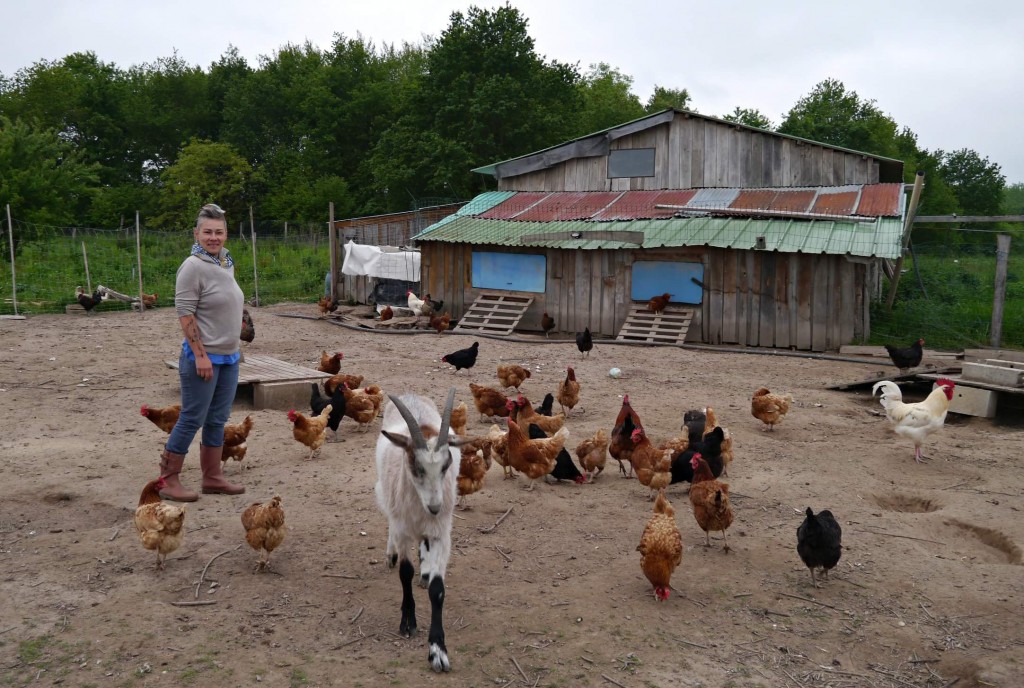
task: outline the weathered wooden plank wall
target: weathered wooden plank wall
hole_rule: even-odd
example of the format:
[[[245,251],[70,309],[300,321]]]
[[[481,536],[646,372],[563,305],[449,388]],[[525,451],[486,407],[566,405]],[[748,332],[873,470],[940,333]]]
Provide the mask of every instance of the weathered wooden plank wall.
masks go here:
[[[610,144],[610,150],[655,148],[655,176],[607,179],[607,155],[584,158],[574,158],[545,170],[499,179],[500,190],[545,191],[611,191],[711,187],[768,187],[811,186],[879,183],[879,163],[866,155],[836,150],[811,143],[732,126],[727,123],[691,117],[678,113],[673,121],[617,139]]]

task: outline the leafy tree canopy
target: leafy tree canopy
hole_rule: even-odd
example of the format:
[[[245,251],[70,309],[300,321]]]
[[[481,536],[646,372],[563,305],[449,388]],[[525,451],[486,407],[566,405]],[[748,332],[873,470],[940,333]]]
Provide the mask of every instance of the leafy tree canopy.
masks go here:
[[[152,221],[156,227],[175,229],[192,226],[199,207],[206,203],[216,203],[226,210],[229,220],[229,226],[248,217],[246,199],[244,195],[250,172],[248,163],[228,144],[194,139],[185,146],[177,160],[160,175],[163,186],[161,197],[161,214]]]
[[[990,163],[987,157],[982,159],[974,150],[962,149],[947,154],[939,152],[938,156],[941,161],[939,172],[956,196],[962,215],[995,215],[1000,213],[1003,201],[1003,190],[1005,179],[998,164]]]
[[[645,111],[637,96],[632,93],[633,78],[604,63],[592,64],[583,77],[579,87],[581,95],[582,107],[578,120],[579,124],[577,135],[583,135],[599,131],[642,117]]]
[[[644,108],[648,114],[672,108],[694,112],[698,112],[696,108],[690,103],[690,95],[687,89],[672,89],[655,85],[653,91]]]
[[[770,131],[774,129],[774,125],[772,121],[758,109],[741,108],[737,106],[732,113],[722,116],[722,119]]]

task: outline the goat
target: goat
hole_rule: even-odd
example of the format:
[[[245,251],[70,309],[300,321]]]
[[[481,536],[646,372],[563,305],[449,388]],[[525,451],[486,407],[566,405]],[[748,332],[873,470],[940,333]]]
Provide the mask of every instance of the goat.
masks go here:
[[[389,396],[392,403],[385,411],[376,450],[377,481],[375,491],[378,506],[388,521],[386,557],[388,569],[398,564],[403,593],[401,609],[400,635],[408,638],[417,630],[412,584],[414,569],[408,557],[410,547],[419,546],[421,572],[420,583],[427,588],[432,610],[428,644],[428,660],[435,672],[451,671],[441,618],[445,593],[444,576],[451,552],[451,536],[453,513],[457,491],[458,460],[453,449],[463,443],[449,428],[456,389],[449,391],[442,418],[431,400],[417,395]]]

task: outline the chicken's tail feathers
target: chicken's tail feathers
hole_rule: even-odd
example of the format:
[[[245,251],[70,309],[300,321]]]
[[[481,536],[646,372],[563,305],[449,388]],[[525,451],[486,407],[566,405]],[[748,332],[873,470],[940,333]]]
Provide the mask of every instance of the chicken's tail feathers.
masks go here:
[[[872,396],[876,396],[878,393],[878,389],[882,390],[881,396],[884,401],[887,397],[890,400],[902,401],[902,394],[899,387],[891,381],[885,380],[876,383],[872,388]]]

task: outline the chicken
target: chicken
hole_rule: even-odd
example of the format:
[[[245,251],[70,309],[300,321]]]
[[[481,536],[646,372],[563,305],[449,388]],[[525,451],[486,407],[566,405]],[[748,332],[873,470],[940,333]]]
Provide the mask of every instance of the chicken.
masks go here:
[[[439,335],[448,330],[451,318],[451,315],[447,311],[440,315],[435,314],[430,317],[430,327],[436,331]]]
[[[884,345],[887,352],[893,364],[899,369],[901,373],[911,368],[917,367],[921,362],[923,355],[923,346],[925,342],[924,338],[920,338],[909,346],[904,348],[896,347],[888,344]]]
[[[338,373],[324,381],[324,395],[331,396],[339,385],[346,385],[351,389],[360,389],[365,376],[349,374]]]
[[[368,394],[362,389],[353,390],[345,386],[338,386],[345,398],[345,405],[344,416],[353,419],[364,432],[369,430],[369,425],[377,418],[380,408],[375,395]]]
[[[424,300],[428,302],[431,308],[435,312],[441,312],[443,308],[444,304],[444,300],[433,300],[428,292],[425,296]]]
[[[379,416],[384,402],[384,394],[380,386],[375,384],[372,384],[363,388],[362,391],[372,402],[376,410],[378,416]]]
[[[728,467],[734,458],[732,437],[727,428],[722,428],[723,432],[722,441],[720,446],[720,450],[724,474],[728,476]],[[702,441],[706,441],[709,434],[719,427],[717,416],[712,407],[706,407],[706,422],[702,437]]]
[[[592,482],[595,476],[603,471],[606,463],[609,442],[607,432],[600,428],[593,437],[582,441],[576,448],[575,452],[578,460],[583,468],[588,482]]]
[[[338,441],[338,429],[345,414],[346,401],[342,387],[337,385],[329,398],[321,395],[318,383],[312,381],[311,386],[310,408],[314,415],[319,415],[328,404],[333,408],[328,416],[327,426],[332,432],[332,441]]]
[[[586,478],[573,461],[568,451],[564,448],[557,454],[555,465],[548,475],[553,478],[558,482],[563,480],[572,481],[578,484],[586,483]],[[530,439],[543,439],[549,436],[537,425],[531,422],[528,426],[528,435]]]
[[[224,446],[237,446],[245,443],[254,425],[251,415],[247,415],[241,423],[233,424],[226,424],[224,428]]]
[[[320,362],[317,368],[318,371],[326,373],[333,376],[339,373],[340,369],[340,363],[344,356],[342,352],[337,352],[329,356],[326,351],[322,351]]]
[[[87,314],[91,314],[92,310],[103,300],[103,293],[98,289],[90,296],[86,294],[84,289],[79,285],[76,289],[76,300],[85,310]]]
[[[465,504],[465,497],[482,489],[485,476],[491,465],[491,442],[486,438],[477,438],[461,446],[461,456],[458,475],[456,481],[459,498],[458,507],[462,509],[469,509]]]
[[[324,296],[318,300],[317,304],[320,315],[319,318],[325,318],[328,314],[336,311],[338,307],[337,301],[327,296]]]
[[[641,569],[653,587],[655,598],[660,601],[668,600],[670,593],[670,582],[672,574],[681,561],[683,549],[681,536],[674,517],[674,509],[665,497],[664,490],[660,490],[654,505],[654,513],[645,526],[637,549],[641,554]]]
[[[627,476],[623,461],[629,463],[629,457],[633,449],[632,434],[633,430],[643,427],[639,417],[630,404],[628,395],[624,395],[621,408],[611,432],[609,450],[610,455],[619,462],[620,473],[625,477],[632,477],[632,463],[629,464],[630,470]]]
[[[704,433],[707,421],[706,414],[706,408],[702,409],[693,409],[689,410],[684,413],[682,429],[686,430],[688,439],[692,443],[699,441]]]
[[[468,418],[468,409],[467,404],[463,401],[457,406],[453,408],[450,420],[450,429],[456,433],[459,437],[465,437],[467,428]]]
[[[163,570],[165,557],[179,548],[184,536],[183,523],[185,515],[185,506],[167,504],[160,499],[159,492],[167,484],[162,476],[146,484],[141,493],[134,517],[134,523],[144,549],[157,551],[156,569]]]
[[[173,429],[176,424],[180,414],[181,408],[181,404],[176,404],[163,407],[153,407],[143,404],[140,409],[140,414],[147,418],[163,431],[169,434]]]
[[[568,436],[568,430],[563,428],[550,438],[530,440],[516,422],[510,418],[508,424],[507,452],[509,465],[524,474],[531,481],[528,489],[532,491],[534,487],[534,481],[550,473],[555,466],[558,454],[562,449]]]
[[[578,349],[581,353],[581,358],[588,357],[590,352],[593,348],[593,340],[589,328],[585,328],[584,332],[576,334],[576,344]]]
[[[841,527],[829,510],[824,510],[815,515],[812,509],[808,506],[805,519],[797,530],[797,551],[801,559],[809,569],[814,587],[819,587],[815,574],[815,568],[821,568],[825,579],[828,580],[828,571],[837,564],[841,556]]]
[[[486,439],[490,442],[490,452],[491,458],[503,468],[504,479],[508,479],[513,477],[513,470],[509,464],[507,452],[507,441],[508,433],[504,431],[496,424],[492,424]]]
[[[915,460],[919,463],[928,458],[921,453],[921,447],[927,437],[943,427],[955,386],[953,381],[943,377],[935,382],[936,386],[924,401],[915,403],[903,403],[900,388],[892,381],[882,381],[875,384],[872,389],[873,396],[881,389],[880,402],[896,434],[910,438],[915,446]]]
[[[682,482],[692,482],[694,474],[691,461],[693,456],[699,453],[710,469],[712,476],[716,478],[722,474],[724,467],[721,449],[725,433],[724,428],[716,428],[708,433],[704,439],[690,444],[684,451],[673,450],[671,455],[672,465],[671,471],[672,475],[671,484]]]
[[[566,415],[579,403],[579,398],[580,386],[575,376],[574,370],[571,366],[567,368],[566,378],[559,385],[556,397],[562,408],[562,413]]]
[[[246,442],[241,444],[232,446],[223,446],[221,455],[222,465],[226,464],[228,460],[235,460],[236,462],[240,462],[245,458],[247,451],[247,446]]]
[[[761,387],[753,394],[751,408],[751,412],[754,417],[766,424],[762,429],[772,431],[775,425],[781,422],[788,412],[793,401],[792,394],[779,395],[771,393],[767,388]]]
[[[689,495],[695,519],[706,535],[705,546],[710,547],[710,531],[722,531],[725,551],[729,551],[726,531],[732,523],[734,516],[729,500],[729,485],[715,479],[706,461],[699,452],[692,455],[691,464],[694,473]]]
[[[647,310],[659,315],[668,305],[674,295],[667,292],[659,296],[655,296],[650,299],[647,305]]]
[[[549,337],[549,332],[556,326],[556,322],[546,311],[542,313],[541,323],[541,327],[545,333],[546,338]]]
[[[379,315],[382,322],[389,320],[394,317],[394,311],[390,305],[385,305],[380,311]]]
[[[563,427],[565,420],[565,415],[561,413],[553,416],[544,416],[536,413],[526,397],[521,394],[514,401],[510,401],[516,408],[510,408],[510,417],[525,428],[529,424],[536,424],[546,433],[551,434]]]
[[[509,400],[503,393],[490,387],[469,383],[469,385],[475,406],[480,415],[481,422],[485,422],[485,417],[507,417],[511,414],[508,406]]]
[[[435,313],[430,297],[429,292],[421,299],[422,303],[419,311],[415,314],[430,317],[432,317]]]
[[[254,323],[252,317],[247,308],[243,308],[242,319],[242,323],[240,333],[240,340],[249,343],[255,340],[255,332]]]
[[[639,482],[652,490],[650,497],[653,500],[658,491],[671,484],[672,451],[655,448],[650,442],[643,429],[638,428],[632,431],[631,438],[634,444],[634,448],[630,456],[630,460]]]
[[[515,387],[518,392],[519,387],[531,376],[531,372],[527,369],[521,366],[514,364],[499,364],[497,367],[497,377],[503,388]]]
[[[475,365],[479,349],[479,342],[474,342],[470,347],[453,352],[442,357],[441,362],[454,366],[455,373],[464,368],[469,369]]]
[[[271,554],[283,541],[286,535],[285,514],[281,504],[281,497],[275,495],[266,505],[256,502],[247,507],[240,518],[246,532],[245,537],[248,544],[255,550],[259,552],[259,557],[254,572],[269,568]]]
[[[410,290],[408,290],[406,295],[408,308],[416,314],[422,313],[422,308],[424,304],[424,301],[420,299]]]
[[[537,415],[551,416],[552,414],[554,399],[554,395],[550,393],[546,393],[541,404],[536,410]]]
[[[293,438],[310,449],[308,459],[312,459],[319,451],[326,439],[327,423],[332,407],[329,403],[317,417],[307,417],[293,409],[288,412],[288,420],[293,423]]]
[[[145,308],[150,308],[155,306],[158,300],[158,293],[154,292],[153,294],[148,294],[142,293],[141,298],[143,304]]]

